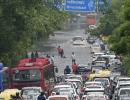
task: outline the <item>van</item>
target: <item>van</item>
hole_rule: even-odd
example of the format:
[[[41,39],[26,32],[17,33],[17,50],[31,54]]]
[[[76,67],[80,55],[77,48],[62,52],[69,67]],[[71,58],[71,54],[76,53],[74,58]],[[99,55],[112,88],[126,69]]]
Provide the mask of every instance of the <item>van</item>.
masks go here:
[[[101,49],[100,44],[93,44],[91,48],[91,53],[94,53],[92,54],[96,53],[100,53],[101,51]]]

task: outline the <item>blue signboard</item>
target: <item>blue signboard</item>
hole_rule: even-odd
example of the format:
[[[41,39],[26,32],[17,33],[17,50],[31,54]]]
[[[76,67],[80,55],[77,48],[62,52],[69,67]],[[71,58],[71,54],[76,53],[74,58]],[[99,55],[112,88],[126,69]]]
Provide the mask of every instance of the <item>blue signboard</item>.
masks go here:
[[[81,12],[91,12],[89,13],[94,12],[96,11],[96,5],[95,0],[66,0],[65,3],[65,10],[68,11]]]

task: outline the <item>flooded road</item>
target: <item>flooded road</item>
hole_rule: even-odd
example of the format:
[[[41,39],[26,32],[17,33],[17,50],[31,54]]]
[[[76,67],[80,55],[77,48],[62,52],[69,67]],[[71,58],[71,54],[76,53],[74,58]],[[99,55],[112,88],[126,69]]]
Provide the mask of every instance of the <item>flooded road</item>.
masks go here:
[[[44,40],[44,42],[40,42],[39,45],[40,51],[44,52],[45,56],[47,54],[51,56],[52,55],[54,55],[54,60],[55,64],[58,68],[59,69],[58,74],[59,75],[63,74],[64,68],[65,68],[67,64],[68,65],[71,67],[72,62],[71,60],[71,56],[72,52],[74,52],[76,57],[76,63],[79,64],[88,64],[89,61],[91,61],[90,47],[89,43],[88,45],[86,40],[86,45],[84,46],[76,46],[72,45],[72,42],[71,41],[74,36],[82,36],[85,40],[86,38],[86,34],[84,34],[84,30],[82,29],[78,29],[76,30],[64,32],[65,31],[59,31],[55,32],[55,36],[50,36],[49,40],[45,42]],[[61,58],[58,56],[56,48],[58,47],[59,46],[64,49],[64,53],[66,58]]]

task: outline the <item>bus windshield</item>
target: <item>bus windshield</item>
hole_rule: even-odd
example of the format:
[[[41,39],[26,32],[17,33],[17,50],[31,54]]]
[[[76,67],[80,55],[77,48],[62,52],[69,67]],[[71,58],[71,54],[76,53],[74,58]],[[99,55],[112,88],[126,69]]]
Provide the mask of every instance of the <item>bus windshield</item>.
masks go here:
[[[29,70],[15,70],[14,74],[13,75],[13,81],[36,81],[40,80],[41,76],[41,74],[40,70],[36,69],[30,69],[32,70],[27,69]]]

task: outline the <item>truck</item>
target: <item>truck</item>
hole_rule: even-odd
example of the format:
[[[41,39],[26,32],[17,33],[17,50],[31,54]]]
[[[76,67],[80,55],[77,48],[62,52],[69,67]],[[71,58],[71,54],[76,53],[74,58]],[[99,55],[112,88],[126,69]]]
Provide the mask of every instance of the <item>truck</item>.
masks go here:
[[[87,14],[86,17],[86,22],[87,26],[92,25],[96,25],[97,22],[96,19],[97,14]]]

